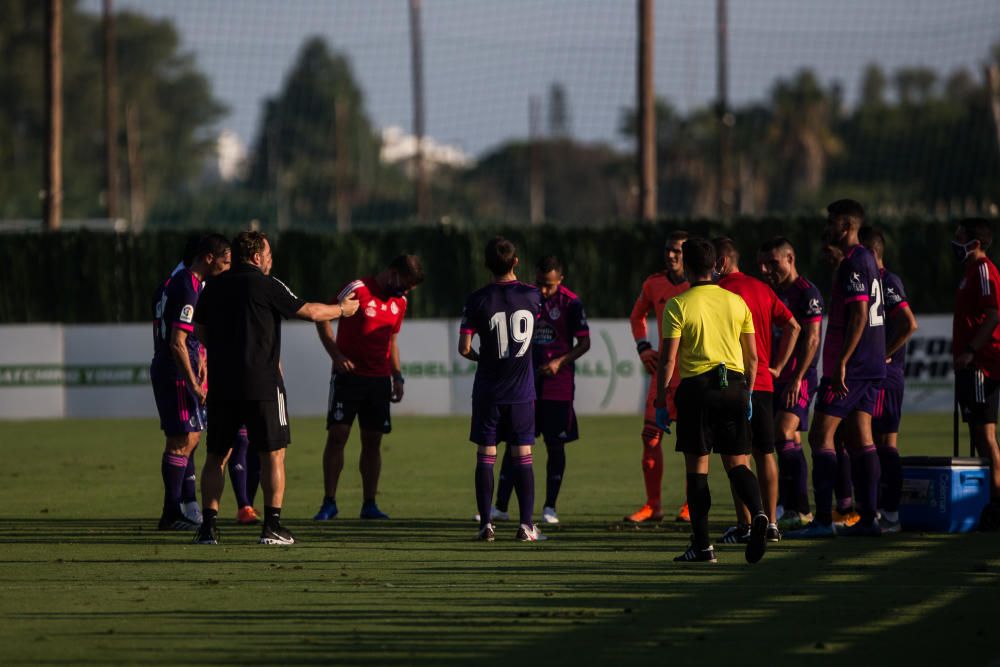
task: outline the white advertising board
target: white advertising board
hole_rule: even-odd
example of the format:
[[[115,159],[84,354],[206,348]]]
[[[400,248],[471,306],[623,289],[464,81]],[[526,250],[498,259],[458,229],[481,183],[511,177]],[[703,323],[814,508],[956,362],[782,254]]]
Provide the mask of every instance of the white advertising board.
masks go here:
[[[151,326],[144,324],[117,325],[0,325],[0,419],[75,417],[156,417],[156,412],[147,375],[152,345]],[[475,365],[457,355],[458,320],[416,320],[405,323],[399,341],[406,381],[404,401],[393,409],[397,415],[462,415],[469,414]],[[638,414],[642,409],[648,378],[637,359],[627,319],[591,319],[592,350],[577,362],[576,407],[579,414]],[[907,347],[905,409],[911,412],[944,412],[952,408],[951,315],[918,317],[920,328]],[[330,363],[311,323],[291,322],[284,324],[282,358],[291,415],[325,415],[327,404]]]

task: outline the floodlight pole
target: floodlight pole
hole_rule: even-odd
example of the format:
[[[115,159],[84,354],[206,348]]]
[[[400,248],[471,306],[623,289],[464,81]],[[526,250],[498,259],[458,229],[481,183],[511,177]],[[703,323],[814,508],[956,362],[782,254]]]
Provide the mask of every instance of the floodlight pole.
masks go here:
[[[57,231],[61,228],[62,210],[62,48],[62,0],[47,0],[45,8],[45,28],[46,32],[45,71],[46,146],[44,151],[43,196],[43,218],[45,230]]]
[[[640,219],[647,222],[654,222],[657,214],[656,185],[655,116],[653,82],[654,27],[653,4],[652,0],[638,0],[638,108],[638,161],[639,183],[639,207]]]
[[[106,182],[106,208],[108,218],[115,221],[118,217],[118,197],[119,193],[118,174],[118,110],[116,62],[116,44],[112,0],[103,0],[104,66],[103,74],[104,82]]]
[[[541,130],[541,101],[538,96],[529,96],[529,131],[530,135],[529,172],[529,215],[531,224],[542,224],[545,219],[545,206],[544,179],[542,171],[540,138]]]
[[[730,176],[731,148],[731,127],[733,120],[728,107],[728,21],[727,0],[717,0],[717,96],[718,168],[718,214],[724,217],[731,216],[733,207],[733,199]]]
[[[414,158],[414,172],[416,187],[416,209],[417,217],[420,222],[428,222],[430,211],[430,201],[423,143],[425,130],[423,68],[422,49],[422,38],[420,14],[421,10],[421,0],[409,0],[409,16],[411,43],[411,70],[413,105],[413,127],[416,143]]]

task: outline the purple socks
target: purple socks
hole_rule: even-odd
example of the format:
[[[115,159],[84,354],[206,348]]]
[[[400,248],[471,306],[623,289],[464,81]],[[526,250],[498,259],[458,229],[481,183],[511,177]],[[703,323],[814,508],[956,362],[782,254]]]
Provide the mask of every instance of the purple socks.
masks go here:
[[[836,451],[837,469],[835,488],[835,494],[837,501],[837,508],[839,512],[846,513],[850,511],[854,505],[854,501],[853,496],[854,492],[853,485],[853,468],[850,454],[844,446],[839,446]]]
[[[816,510],[816,521],[822,525],[832,525],[832,509],[834,489],[838,468],[836,451],[829,449],[822,449],[813,451],[813,482]]]
[[[496,455],[478,454],[475,472],[475,485],[477,506],[480,517],[480,528],[490,523],[493,491],[494,467],[496,460]]]
[[[248,496],[248,441],[245,434],[237,436],[228,463],[228,469],[231,484],[239,509],[252,504]]]
[[[181,501],[185,503],[197,501],[197,492],[196,483],[197,477],[196,473],[195,456],[197,449],[197,444],[192,450],[187,458],[186,469],[181,490]]]
[[[520,518],[520,523],[527,526],[533,526],[534,485],[533,462],[531,453],[524,456],[512,457],[512,466],[515,490],[518,498]]]
[[[496,492],[496,509],[506,512],[508,509],[510,499],[514,489],[514,483],[513,464],[510,452],[509,444],[505,449],[502,459]]]
[[[164,453],[161,460],[161,471],[164,487],[164,510],[172,513],[180,511],[180,504],[182,500],[182,487],[185,481],[185,476],[190,459],[187,457]]]

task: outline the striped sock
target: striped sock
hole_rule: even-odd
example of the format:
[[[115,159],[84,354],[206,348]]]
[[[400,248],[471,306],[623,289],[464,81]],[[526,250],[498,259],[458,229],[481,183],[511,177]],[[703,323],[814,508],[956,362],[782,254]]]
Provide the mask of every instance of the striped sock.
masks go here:
[[[164,488],[164,499],[163,504],[164,510],[171,513],[179,511],[182,495],[182,488],[189,460],[186,456],[163,453],[161,461],[161,472]]]
[[[518,498],[520,518],[520,523],[529,526],[533,526],[533,510],[535,485],[534,480],[532,455],[530,453],[524,456],[512,457],[513,467],[512,465],[516,493]]]

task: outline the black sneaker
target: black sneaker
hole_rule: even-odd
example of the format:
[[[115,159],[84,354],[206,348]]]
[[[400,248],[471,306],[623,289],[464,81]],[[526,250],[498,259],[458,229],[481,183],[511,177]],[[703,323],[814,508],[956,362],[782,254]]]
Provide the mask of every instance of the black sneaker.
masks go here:
[[[775,543],[780,542],[782,536],[780,531],[777,525],[772,523],[767,526],[766,541]]]
[[[217,545],[219,542],[219,533],[215,523],[203,522],[199,528],[194,540],[194,544],[203,545]]]
[[[684,553],[679,556],[674,558],[674,562],[708,562],[713,563],[717,562],[713,546],[709,546],[703,549],[698,549],[692,544]]]
[[[173,512],[165,510],[161,515],[158,525],[158,530],[163,531],[189,531],[198,530],[200,524],[186,517],[179,508]]]
[[[294,537],[289,530],[279,525],[272,528],[265,524],[259,542],[260,544],[271,545],[291,545],[295,543]]]
[[[767,516],[763,513],[759,513],[753,517],[750,529],[750,533],[745,552],[745,557],[748,563],[756,563],[761,560],[766,550],[769,521]]]
[[[743,524],[727,528],[718,541],[724,544],[731,544],[746,543],[750,541],[751,526]]]

